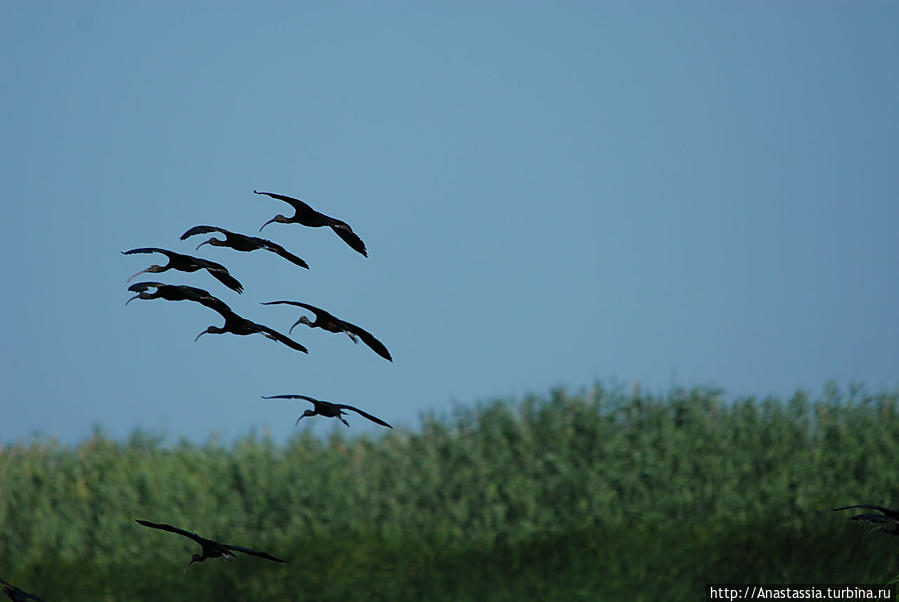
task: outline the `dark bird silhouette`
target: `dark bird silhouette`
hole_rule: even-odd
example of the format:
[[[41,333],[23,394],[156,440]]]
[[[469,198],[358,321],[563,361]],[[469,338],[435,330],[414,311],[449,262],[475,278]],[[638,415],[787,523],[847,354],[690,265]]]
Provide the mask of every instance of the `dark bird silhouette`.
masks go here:
[[[179,301],[188,300],[200,303],[217,311],[230,310],[224,302],[214,296],[206,290],[186,285],[173,285],[156,282],[145,281],[136,283],[129,286],[127,290],[138,293],[126,301],[126,305],[135,299],[150,300],[160,298],[171,301]],[[153,288],[157,289],[151,292],[146,292]]]
[[[370,333],[355,325],[337,318],[325,310],[305,303],[292,301],[263,302],[264,305],[281,304],[289,304],[307,309],[315,314],[315,321],[310,321],[306,316],[302,316],[290,327],[289,334],[300,322],[313,328],[317,327],[335,333],[345,332],[354,343],[358,343],[357,335],[367,345],[380,356],[392,362],[392,358],[386,347]]]
[[[877,524],[872,530],[879,530],[891,535],[899,535],[899,511],[893,510],[878,505],[862,504],[860,505],[853,505],[836,508],[833,511],[838,511],[850,509],[866,509],[877,510],[883,514],[865,513],[849,517],[849,520],[862,520]]]
[[[301,200],[284,195],[266,192],[258,192],[254,189],[254,194],[263,195],[286,202],[294,208],[295,212],[293,216],[289,217],[279,214],[261,226],[260,231],[267,225],[273,222],[284,223],[295,223],[310,227],[319,227],[328,226],[352,248],[367,258],[367,251],[364,243],[348,224],[338,219],[327,216],[315,210]]]
[[[39,602],[45,602],[43,599],[10,584],[2,579],[0,579],[0,582],[3,586],[2,592],[14,602],[27,602],[28,598]]]
[[[349,426],[347,421],[342,416],[346,414],[343,410],[349,410],[355,412],[368,419],[378,424],[392,429],[393,427],[384,421],[355,407],[344,404],[338,404],[320,400],[308,396],[300,395],[289,395],[261,396],[266,399],[301,399],[311,402],[314,406],[313,410],[307,409],[303,413],[297,420],[296,425],[303,417],[319,415],[327,417],[336,417],[347,426]]]
[[[165,266],[153,265],[132,275],[128,281],[143,273],[149,272],[154,273],[162,272],[172,269],[185,272],[192,272],[202,269],[206,269],[210,275],[216,278],[226,286],[238,293],[242,293],[243,289],[241,283],[234,278],[223,265],[200,258],[190,256],[159,248],[138,248],[122,252],[127,255],[139,253],[160,253],[166,255],[168,262]]]
[[[185,569],[185,573],[193,562],[202,562],[209,558],[225,557],[230,563],[236,558],[232,551],[237,551],[269,560],[284,563],[289,561],[277,558],[267,553],[254,550],[240,546],[220,543],[200,536],[194,533],[166,524],[153,523],[145,520],[136,519],[137,523],[147,527],[172,532],[190,538],[202,546],[202,554],[193,554]]]
[[[246,335],[258,333],[262,334],[268,338],[282,343],[296,350],[309,353],[304,346],[288,337],[266,326],[255,323],[240,316],[233,312],[227,304],[204,290],[184,285],[169,285],[156,282],[139,282],[130,286],[128,290],[139,293],[127,301],[126,305],[133,299],[138,298],[146,300],[160,298],[172,301],[189,300],[198,302],[216,311],[226,319],[223,327],[210,326],[198,334],[195,341],[201,336],[208,333],[215,334],[230,333],[238,335]],[[156,287],[155,292],[145,292],[152,287]]]
[[[247,252],[262,249],[275,253],[301,267],[308,269],[308,264],[302,259],[292,254],[276,243],[265,239],[236,233],[217,227],[201,225],[192,228],[185,232],[179,239],[184,240],[194,235],[212,232],[216,232],[225,236],[225,241],[212,237],[196,246],[197,250],[205,244],[228,247],[238,251]]]

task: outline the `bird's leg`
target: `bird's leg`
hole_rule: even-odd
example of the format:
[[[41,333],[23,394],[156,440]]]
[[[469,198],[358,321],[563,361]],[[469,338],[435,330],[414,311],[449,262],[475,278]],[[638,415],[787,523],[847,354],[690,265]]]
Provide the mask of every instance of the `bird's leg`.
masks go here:
[[[348,427],[350,426],[348,422],[340,415],[338,415],[338,419],[342,422]]]
[[[353,333],[347,330],[344,331],[348,336],[354,343],[358,344],[358,340],[357,336]]]

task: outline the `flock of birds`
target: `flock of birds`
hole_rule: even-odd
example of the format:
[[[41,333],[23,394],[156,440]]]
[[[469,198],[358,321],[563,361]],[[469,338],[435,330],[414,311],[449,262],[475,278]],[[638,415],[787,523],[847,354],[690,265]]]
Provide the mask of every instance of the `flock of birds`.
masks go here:
[[[225,302],[203,289],[185,285],[174,285],[151,281],[131,284],[127,290],[137,293],[126,301],[126,306],[135,299],[150,300],[160,298],[171,301],[192,301],[203,305],[219,313],[225,321],[223,326],[209,326],[195,337],[195,341],[205,334],[223,334],[248,335],[258,333],[298,351],[308,353],[307,348],[289,336],[236,314]],[[270,223],[294,223],[311,227],[329,227],[354,250],[367,257],[365,244],[346,222],[320,213],[301,200],[284,195],[253,190],[255,194],[268,196],[289,203],[294,209],[294,215],[290,217],[278,214],[260,227],[260,231]],[[392,362],[392,358],[385,345],[369,332],[354,324],[336,317],[324,309],[299,301],[278,300],[262,303],[266,305],[288,304],[306,310],[314,315],[314,321],[303,315],[289,328],[288,335],[300,324],[336,333],[345,333],[354,342],[361,340],[377,354]],[[164,254],[169,261],[164,265],[153,265],[132,275],[129,281],[143,273],[161,273],[172,269],[185,272],[194,272],[203,268],[224,285],[239,294],[243,292],[243,286],[222,264],[156,247],[143,247],[122,252],[126,255],[156,253]],[[184,240],[194,235],[214,232],[225,236],[224,240],[212,237],[198,245],[197,249],[206,244],[247,252],[260,249],[271,251],[299,266],[308,269],[307,263],[278,244],[266,239],[244,235],[214,226],[200,225],[187,230],[180,238]],[[388,423],[353,406],[325,401],[302,395],[262,396],[267,399],[302,399],[313,403],[314,409],[305,411],[301,417],[316,415],[336,417],[349,426],[342,416],[345,410],[350,410],[382,426],[392,428]]]
[[[160,298],[171,301],[195,301],[217,312],[226,320],[222,327],[210,326],[196,336],[195,341],[202,335],[230,333],[238,335],[262,334],[295,350],[309,353],[304,346],[286,335],[237,315],[228,305],[205,290],[185,285],[175,285],[146,281],[133,284],[127,290],[137,293],[126,301],[126,306],[134,299],[150,300]],[[310,227],[329,227],[354,250],[367,257],[365,244],[347,223],[318,212],[301,200],[284,195],[253,190],[255,194],[265,195],[289,203],[296,212],[290,217],[278,214],[260,227],[260,231],[270,223],[294,223]],[[226,267],[216,262],[155,247],[145,247],[123,251],[125,255],[159,253],[169,258],[166,265],[153,265],[132,275],[128,281],[143,273],[158,273],[170,270],[193,272],[204,269],[224,285],[239,294],[243,292],[242,284],[230,274]],[[392,358],[386,347],[370,333],[353,324],[338,318],[325,310],[307,303],[281,300],[262,303],[266,305],[284,304],[296,306],[314,314],[314,321],[303,315],[289,328],[288,335],[299,323],[337,333],[346,333],[355,343],[360,339],[377,354],[392,362]],[[272,252],[301,267],[308,269],[307,263],[278,244],[268,240],[236,233],[217,227],[201,225],[187,230],[180,238],[184,240],[194,235],[214,232],[225,236],[224,240],[212,237],[198,245],[197,249],[206,244],[247,252],[262,249]],[[194,563],[221,556],[232,562],[238,552],[281,563],[289,562],[266,553],[241,546],[222,543],[171,525],[136,519],[137,523],[146,527],[178,534],[194,541],[201,546],[201,554],[193,554],[184,571]],[[312,403],[314,408],[305,410],[296,423],[308,416],[336,417],[348,427],[345,410],[352,411],[381,426],[392,428],[390,424],[356,407],[320,400],[306,395],[284,394],[261,397],[265,399],[300,399]],[[874,529],[893,535],[899,535],[899,511],[872,504],[861,504],[835,508],[834,511],[857,509],[877,510],[880,514],[868,513],[858,514],[849,518],[874,523]],[[3,593],[15,602],[25,602],[29,599],[41,602],[45,600],[0,579]]]
[[[237,335],[261,334],[294,350],[308,353],[307,348],[289,336],[295,327],[301,324],[335,333],[344,333],[354,342],[361,341],[380,356],[392,362],[392,357],[385,345],[370,333],[357,325],[341,319],[323,309],[304,302],[284,300],[265,302],[264,305],[292,305],[313,314],[314,320],[303,314],[290,328],[287,335],[238,315],[223,301],[206,290],[186,285],[167,284],[154,281],[132,283],[127,289],[135,294],[126,301],[125,305],[136,299],[146,300],[191,301],[201,304],[219,313],[225,321],[223,326],[209,326],[195,337],[195,341],[205,334],[231,333]],[[279,214],[263,224],[260,231],[271,223],[292,223],[310,227],[329,227],[355,251],[367,257],[366,245],[347,223],[318,212],[301,200],[284,195],[253,190],[255,194],[268,196],[288,203],[294,208],[294,215],[289,217]],[[227,288],[239,294],[243,292],[243,286],[223,264],[157,247],[141,247],[122,252],[126,255],[159,253],[168,258],[166,265],[153,265],[132,275],[128,282],[143,273],[158,273],[174,270],[185,272],[205,270]],[[199,234],[214,233],[224,236],[222,240],[213,236],[198,245],[197,249],[207,244],[247,252],[261,249],[274,253],[302,268],[309,269],[307,262],[270,240],[237,233],[216,226],[200,225],[189,229],[180,237],[182,241]],[[288,561],[264,552],[241,546],[222,543],[171,525],[136,519],[137,523],[146,527],[177,534],[192,540],[201,546],[201,553],[193,554],[184,571],[193,563],[220,557],[233,561],[237,552],[281,563]],[[392,428],[387,422],[354,406],[326,401],[305,395],[284,394],[261,397],[268,399],[297,399],[310,402],[313,407],[304,411],[297,423],[304,417],[317,416],[336,418],[348,427],[347,411],[353,412],[381,426]],[[0,579],[3,593],[15,602],[25,602],[29,599],[44,602],[38,597]]]

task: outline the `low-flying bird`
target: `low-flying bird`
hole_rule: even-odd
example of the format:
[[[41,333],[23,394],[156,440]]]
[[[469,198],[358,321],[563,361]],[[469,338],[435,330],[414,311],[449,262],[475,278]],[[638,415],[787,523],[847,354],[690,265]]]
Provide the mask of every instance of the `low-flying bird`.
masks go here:
[[[319,415],[327,417],[336,417],[347,426],[349,426],[347,421],[342,417],[347,413],[342,410],[349,410],[355,412],[368,419],[378,424],[392,429],[393,427],[384,421],[355,407],[344,404],[338,404],[320,400],[308,396],[300,395],[287,395],[261,396],[266,399],[301,399],[313,403],[314,409],[307,409],[303,413],[297,420],[296,425],[303,417]]]
[[[222,228],[204,225],[200,225],[191,228],[181,235],[180,239],[184,240],[194,235],[212,232],[220,233],[225,236],[225,241],[212,237],[196,246],[197,250],[205,244],[228,247],[238,251],[247,252],[262,249],[275,253],[301,267],[308,269],[308,264],[302,259],[285,250],[282,246],[266,239],[235,233]]]
[[[838,511],[852,509],[866,509],[877,510],[883,514],[865,513],[849,517],[849,520],[862,520],[877,524],[872,530],[879,530],[891,535],[899,535],[899,511],[889,509],[881,506],[868,504],[863,504],[859,505],[853,505],[836,508],[833,511]]]
[[[232,551],[236,551],[277,562],[285,563],[289,561],[277,558],[267,553],[254,550],[240,546],[220,543],[213,540],[202,537],[197,534],[166,524],[160,524],[138,519],[135,521],[144,526],[171,532],[190,538],[202,546],[202,554],[193,554],[185,569],[185,573],[193,562],[202,562],[209,558],[225,557],[230,563],[236,558]]]
[[[258,333],[262,334],[268,338],[282,343],[296,350],[309,353],[304,346],[288,337],[266,326],[255,323],[240,316],[233,312],[227,304],[204,290],[184,285],[169,285],[156,282],[139,282],[130,286],[128,290],[139,293],[128,300],[125,305],[137,297],[146,300],[160,298],[172,301],[189,300],[198,302],[216,311],[226,319],[223,327],[210,326],[195,337],[195,341],[204,334],[215,334],[230,333],[238,335],[246,335]],[[153,287],[157,289],[153,292],[146,292]]]
[[[10,584],[2,579],[0,579],[0,582],[3,586],[2,592],[14,602],[27,602],[28,598],[39,602],[43,602],[45,601],[41,598]]]
[[[294,208],[295,212],[293,216],[289,217],[279,214],[261,226],[260,231],[267,225],[273,222],[284,223],[295,223],[310,227],[319,227],[328,226],[352,248],[367,258],[367,251],[364,243],[348,224],[338,219],[327,216],[317,211],[301,200],[284,195],[267,192],[258,192],[254,189],[254,194],[263,195],[286,202]]]
[[[127,255],[141,253],[162,253],[168,258],[168,262],[165,266],[153,265],[132,275],[128,281],[143,273],[149,272],[154,273],[162,272],[172,269],[185,272],[192,272],[202,269],[206,269],[210,275],[216,278],[226,286],[238,293],[242,293],[243,289],[241,283],[231,276],[226,267],[218,263],[195,257],[190,256],[159,248],[139,248],[121,252]]]
[[[358,343],[357,336],[376,353],[387,360],[392,361],[392,357],[386,347],[370,333],[351,323],[339,319],[323,309],[302,302],[282,301],[263,302],[264,305],[283,304],[293,305],[307,309],[315,314],[315,320],[311,321],[306,316],[302,316],[291,326],[289,333],[301,323],[313,328],[317,327],[335,333],[345,332],[354,343]]]

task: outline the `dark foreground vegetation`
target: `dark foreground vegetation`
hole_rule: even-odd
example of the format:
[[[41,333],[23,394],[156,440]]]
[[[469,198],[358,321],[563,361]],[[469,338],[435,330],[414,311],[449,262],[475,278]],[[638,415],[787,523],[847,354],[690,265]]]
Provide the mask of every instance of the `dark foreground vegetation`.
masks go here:
[[[349,437],[339,428],[325,441],[301,432],[285,446],[251,436],[231,446],[166,445],[142,433],[122,443],[98,435],[73,448],[37,441],[0,450],[0,576],[51,601],[146,600],[431,600],[702,600],[706,582],[881,583],[898,572],[899,538],[871,532],[831,508],[854,503],[899,504],[899,393],[842,392],[832,387],[817,401],[799,393],[789,400],[726,400],[714,390],[673,391],[661,399],[599,389],[576,395],[558,392],[513,403],[497,402],[427,418],[415,432],[392,431],[377,438]],[[183,569],[196,544],[137,526],[135,517],[175,524],[206,535],[261,549],[292,561],[283,565],[243,556],[232,565],[220,559]]]

